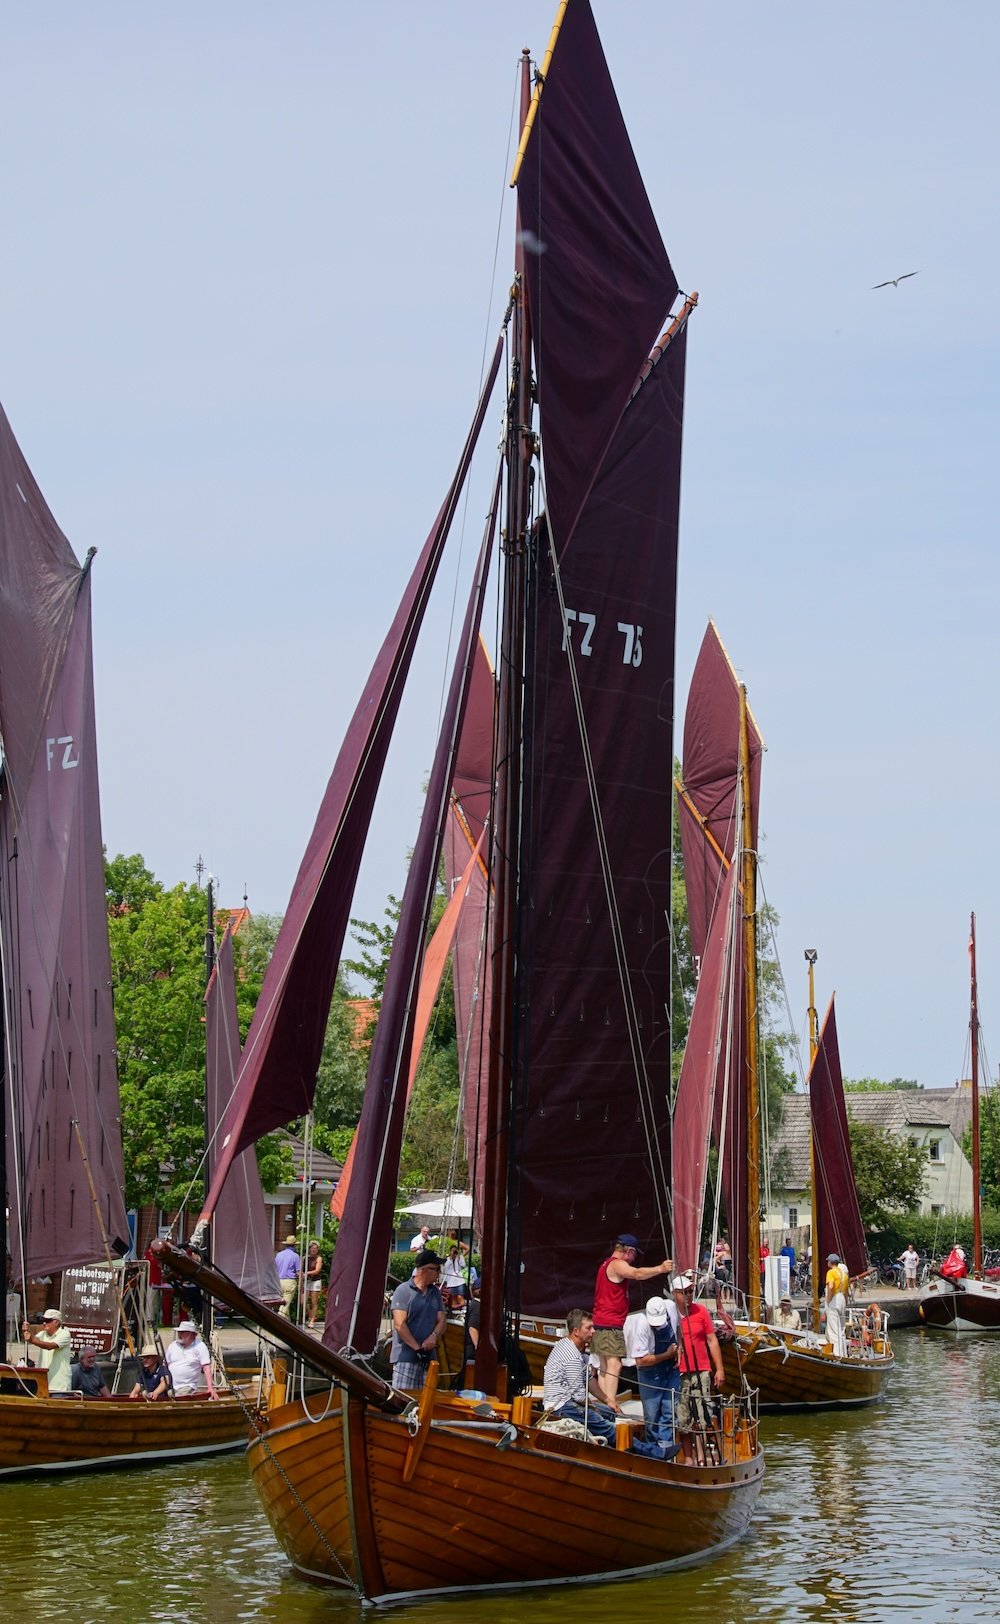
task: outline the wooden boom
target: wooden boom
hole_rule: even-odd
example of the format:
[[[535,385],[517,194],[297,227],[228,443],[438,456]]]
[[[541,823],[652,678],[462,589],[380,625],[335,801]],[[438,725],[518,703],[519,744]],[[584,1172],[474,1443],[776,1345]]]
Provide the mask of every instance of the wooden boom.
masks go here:
[[[394,1389],[377,1377],[341,1354],[331,1352],[304,1331],[245,1292],[226,1276],[203,1260],[197,1261],[165,1240],[156,1240],[150,1248],[161,1264],[183,1278],[190,1279],[261,1329],[268,1332],[322,1374],[331,1377],[357,1396],[388,1412],[401,1413],[413,1404],[410,1396]]]

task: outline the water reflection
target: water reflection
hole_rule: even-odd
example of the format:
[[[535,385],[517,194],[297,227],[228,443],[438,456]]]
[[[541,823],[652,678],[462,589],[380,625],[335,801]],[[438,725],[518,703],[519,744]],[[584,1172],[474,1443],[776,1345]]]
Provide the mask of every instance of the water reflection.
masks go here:
[[[720,1559],[680,1574],[591,1592],[571,1589],[414,1604],[381,1615],[398,1624],[526,1624],[577,1624],[581,1605],[633,1624],[660,1624],[664,1613],[687,1624],[761,1624],[766,1621],[892,1620],[963,1624],[996,1619],[1000,1561],[988,1536],[1000,1490],[1000,1340],[911,1331],[898,1336],[898,1366],[885,1404],[853,1415],[767,1419],[763,1423],[769,1473],[749,1539]],[[34,1484],[0,1484],[0,1563],[5,1601],[39,1620],[72,1618],[74,1624],[202,1624],[222,1618],[278,1624],[358,1624],[362,1610],[346,1596],[313,1589],[293,1577],[271,1536],[239,1458],[141,1473],[108,1473]],[[442,1574],[447,1570],[447,1540],[432,1526],[427,1537],[441,1542]]]

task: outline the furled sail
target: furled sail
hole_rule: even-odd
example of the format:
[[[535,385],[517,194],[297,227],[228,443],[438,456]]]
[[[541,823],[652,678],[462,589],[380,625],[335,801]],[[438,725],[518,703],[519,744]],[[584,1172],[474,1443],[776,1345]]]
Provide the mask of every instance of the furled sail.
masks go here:
[[[654,1254],[668,1247],[670,1044],[670,858],[675,582],[685,344],[684,329],[666,347],[625,414],[558,569],[542,538],[529,584],[524,801],[518,991],[523,1026],[516,1040],[511,1150],[522,1306],[535,1312],[556,1313],[589,1298],[596,1264],[619,1230],[633,1231]]]
[[[233,1161],[214,1213],[212,1240],[212,1261],[244,1290],[263,1302],[281,1303],[281,1292],[274,1259],[274,1250],[254,1148],[250,1146]],[[206,1127],[209,1179],[218,1158],[215,1136],[235,1086],[241,1056],[231,928],[227,925],[205,995],[206,1047]]]
[[[387,637],[376,660],[338,756],[277,939],[246,1040],[237,1089],[220,1136],[220,1158],[202,1216],[210,1217],[233,1158],[263,1134],[310,1109],[338,965],[368,826],[419,627],[501,362],[502,344],[498,342],[455,477],[414,570]]]
[[[831,998],[809,1074],[809,1099],[814,1151],[816,1230],[814,1253],[823,1267],[830,1251],[838,1253],[851,1275],[859,1275],[869,1267],[855,1180],[837,1036],[834,1002]]]
[[[5,416],[0,411],[0,729],[4,748],[0,786],[0,897],[8,1198],[15,1274],[40,1275],[127,1249],[127,1234],[94,717],[89,560],[82,571],[31,476]]]

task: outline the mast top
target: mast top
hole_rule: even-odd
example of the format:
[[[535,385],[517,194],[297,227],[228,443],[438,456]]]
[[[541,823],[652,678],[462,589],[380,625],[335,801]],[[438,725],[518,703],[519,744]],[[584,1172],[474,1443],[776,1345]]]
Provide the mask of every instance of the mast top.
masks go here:
[[[569,0],[560,0],[555,21],[553,25],[541,67],[535,74],[535,87],[522,131],[520,141],[509,184],[512,189],[517,185],[524,156],[537,113],[556,42],[564,20]],[[525,59],[530,59],[530,52],[526,48],[521,55]]]

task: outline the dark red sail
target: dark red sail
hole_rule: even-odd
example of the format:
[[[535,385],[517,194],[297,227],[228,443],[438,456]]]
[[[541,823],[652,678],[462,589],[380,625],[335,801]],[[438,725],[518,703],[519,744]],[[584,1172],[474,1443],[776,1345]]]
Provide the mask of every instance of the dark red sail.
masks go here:
[[[4,749],[0,815],[0,922],[4,983],[4,1086],[7,1110],[7,1185],[15,1275],[36,1275],[95,1260],[128,1245],[100,815],[93,688],[90,569],[81,570],[25,464],[5,416],[0,411],[0,727]]]
[[[691,944],[696,963],[700,967],[728,870],[741,836],[737,827],[740,766],[740,685],[715,626],[709,622],[689,688],[684,730],[683,786],[677,798]],[[745,994],[741,991],[727,1092],[716,1091],[715,1131],[727,1231],[733,1256],[734,1282],[741,1292],[748,1290],[747,1179],[748,1128]],[[756,846],[762,742],[751,713],[747,713],[751,796],[749,845]]]
[[[740,1012],[742,1007],[742,930],[734,867],[726,871],[704,954],[675,1100],[673,1124],[673,1256],[680,1270],[696,1269],[700,1261],[700,1248],[710,1140],[716,1115],[725,1113],[725,1096],[733,1065],[742,1051]]]
[[[694,670],[686,706],[683,747],[683,787],[681,827],[692,950],[697,960],[701,956],[719,889],[721,858],[732,859],[736,834],[737,790],[740,768],[740,685],[714,623],[709,622]],[[753,717],[748,713],[751,797],[750,819],[751,845],[757,838],[762,740]]]
[[[490,565],[499,499],[499,484],[479,555],[428,783],[420,826],[410,862],[369,1061],[351,1182],[332,1261],[327,1299],[324,1344],[336,1351],[348,1345],[368,1354],[377,1344],[384,1304],[385,1262],[390,1244],[408,1093],[407,1086],[416,1015],[416,996],[429,917],[436,884],[444,830],[479,641],[479,628]]]
[[[220,1136],[220,1158],[202,1216],[210,1217],[233,1158],[263,1134],[310,1109],[335,979],[366,835],[419,626],[498,371],[502,348],[498,344],[451,488],[424,547],[350,725],[328,785],[269,964],[246,1043],[237,1090]]]
[[[684,329],[669,344],[625,414],[569,545],[559,561],[566,622],[543,529],[528,605],[529,648],[525,730],[525,799],[518,985],[524,1027],[515,1038],[514,1112],[511,1133],[523,1307],[553,1314],[590,1299],[596,1265],[619,1230],[634,1232],[651,1254],[664,1255],[668,1242],[670,1046],[670,873],[675,583],[685,345]],[[566,643],[571,647],[583,716],[577,713]]]
[[[588,0],[576,0],[567,8],[537,99],[534,121],[517,178],[519,214],[535,353],[548,512],[560,550],[568,540],[643,364],[663,326],[678,289],[629,140]]]
[[[815,1170],[816,1235],[812,1244],[823,1268],[828,1253],[837,1252],[853,1277],[868,1268],[867,1252],[855,1181],[835,1019],[834,1001],[832,997],[821,1031],[816,1055],[810,1068],[809,1095]]]
[[[270,1231],[255,1151],[251,1146],[233,1161],[213,1216],[211,1257],[214,1264],[245,1290],[262,1302],[280,1303],[282,1299],[275,1263],[273,1238]],[[241,1053],[231,931],[227,925],[205,995],[206,1047],[206,1133],[210,1179],[218,1158],[216,1134],[235,1087]]]

